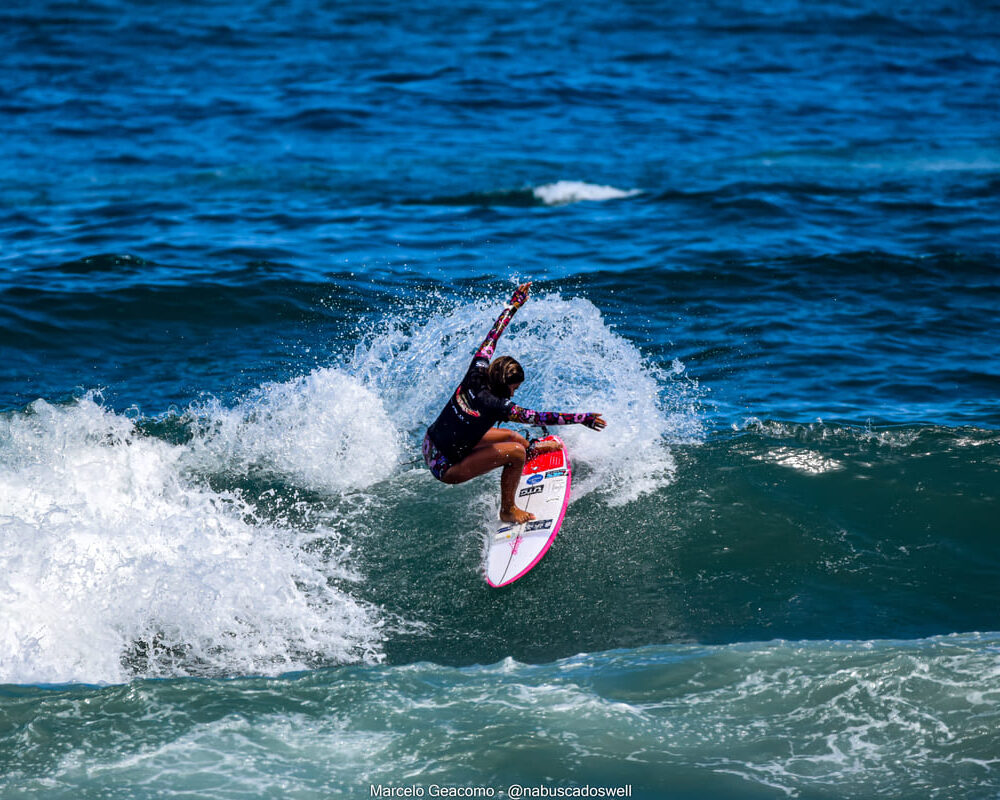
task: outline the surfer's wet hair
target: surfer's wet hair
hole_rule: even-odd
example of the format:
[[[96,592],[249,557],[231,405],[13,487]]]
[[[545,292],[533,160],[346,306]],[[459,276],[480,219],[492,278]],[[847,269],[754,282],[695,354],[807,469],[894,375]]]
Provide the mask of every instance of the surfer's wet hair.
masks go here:
[[[512,394],[511,385],[524,382],[524,371],[521,365],[513,358],[509,356],[501,356],[492,361],[488,367],[487,378],[490,391],[499,398],[510,398]]]

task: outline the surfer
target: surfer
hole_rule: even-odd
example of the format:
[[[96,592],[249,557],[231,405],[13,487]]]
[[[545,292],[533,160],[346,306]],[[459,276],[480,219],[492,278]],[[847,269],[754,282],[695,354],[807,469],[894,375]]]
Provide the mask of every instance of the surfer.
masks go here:
[[[524,370],[511,356],[502,356],[491,362],[497,341],[518,309],[526,302],[531,282],[518,287],[478,349],[462,381],[443,410],[428,429],[423,442],[423,458],[433,475],[445,484],[458,484],[502,466],[500,518],[505,522],[524,523],[535,516],[515,506],[515,493],[525,462],[536,455],[558,449],[559,442],[529,442],[514,431],[493,427],[496,423],[506,421],[537,425],[582,424],[598,432],[606,426],[605,420],[597,413],[540,412],[518,406],[511,399],[524,380]]]

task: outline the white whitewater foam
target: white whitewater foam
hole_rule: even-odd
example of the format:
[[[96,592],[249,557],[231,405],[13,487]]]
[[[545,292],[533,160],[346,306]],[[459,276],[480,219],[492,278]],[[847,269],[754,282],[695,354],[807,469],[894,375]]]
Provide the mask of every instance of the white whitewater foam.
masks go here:
[[[626,198],[640,193],[639,189],[624,190],[608,185],[599,185],[576,181],[561,180],[554,183],[542,185],[534,188],[533,195],[547,205],[562,205],[584,201],[603,201]]]
[[[526,379],[514,400],[520,405],[539,410],[603,413],[609,427],[600,433],[575,425],[551,429],[565,439],[575,467],[574,499],[600,487],[602,498],[613,504],[626,503],[670,483],[675,467],[670,444],[699,441],[703,433],[698,410],[698,384],[687,380],[678,361],[668,373],[648,363],[633,343],[611,330],[595,305],[585,298],[564,299],[556,293],[533,298],[520,310],[499,343],[496,355],[513,354],[525,367]],[[427,425],[433,421],[464,374],[475,352],[503,305],[494,299],[433,311],[412,324],[402,318],[392,319],[355,351],[351,370],[396,411],[396,422],[419,444]]]
[[[254,467],[285,476],[306,488],[329,491],[364,488],[389,476],[399,460],[400,450],[399,436],[379,397],[356,379],[339,370],[324,368],[288,382],[266,384],[234,408],[226,408],[214,400],[192,411],[198,422],[199,434],[191,449],[201,457],[204,466],[244,471]]]
[[[39,399],[27,411],[0,415],[0,658],[0,682],[120,682],[135,674],[147,675],[279,673],[321,662],[380,660],[379,620],[377,614],[330,584],[355,579],[340,556],[322,556],[304,545],[317,538],[335,544],[335,532],[322,529],[304,532],[261,521],[253,508],[236,496],[214,491],[191,477],[183,466],[189,450],[138,433],[131,422],[87,397],[68,407],[55,407]]]

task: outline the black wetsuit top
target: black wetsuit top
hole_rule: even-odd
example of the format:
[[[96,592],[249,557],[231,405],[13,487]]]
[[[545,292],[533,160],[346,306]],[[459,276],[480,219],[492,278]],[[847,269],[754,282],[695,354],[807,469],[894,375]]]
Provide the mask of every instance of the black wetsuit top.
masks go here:
[[[509,399],[500,399],[488,389],[487,372],[490,359],[477,353],[461,383],[435,421],[429,428],[427,432],[435,446],[452,464],[456,464],[464,458],[492,426],[499,422],[510,420],[514,403]]]

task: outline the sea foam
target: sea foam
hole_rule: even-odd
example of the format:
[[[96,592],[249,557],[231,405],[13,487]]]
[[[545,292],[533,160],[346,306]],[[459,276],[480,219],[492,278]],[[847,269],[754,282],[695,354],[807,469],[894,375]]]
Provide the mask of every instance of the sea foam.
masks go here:
[[[299,530],[262,518],[256,508],[235,493],[214,491],[185,467],[191,448],[139,434],[132,421],[103,407],[90,395],[68,406],[53,406],[39,399],[24,412],[10,412],[0,417],[0,503],[3,540],[0,556],[0,682],[119,682],[133,675],[160,675],[277,673],[321,663],[380,660],[379,615],[339,588],[355,578],[331,529]],[[308,543],[324,538],[323,556]]]
[[[198,434],[191,448],[205,468],[244,471],[256,469],[280,475],[307,489],[331,492],[364,488],[391,475],[401,453],[398,432],[380,398],[359,380],[336,368],[321,368],[289,381],[264,384],[230,409],[214,399],[191,409],[189,416],[194,420]]]

